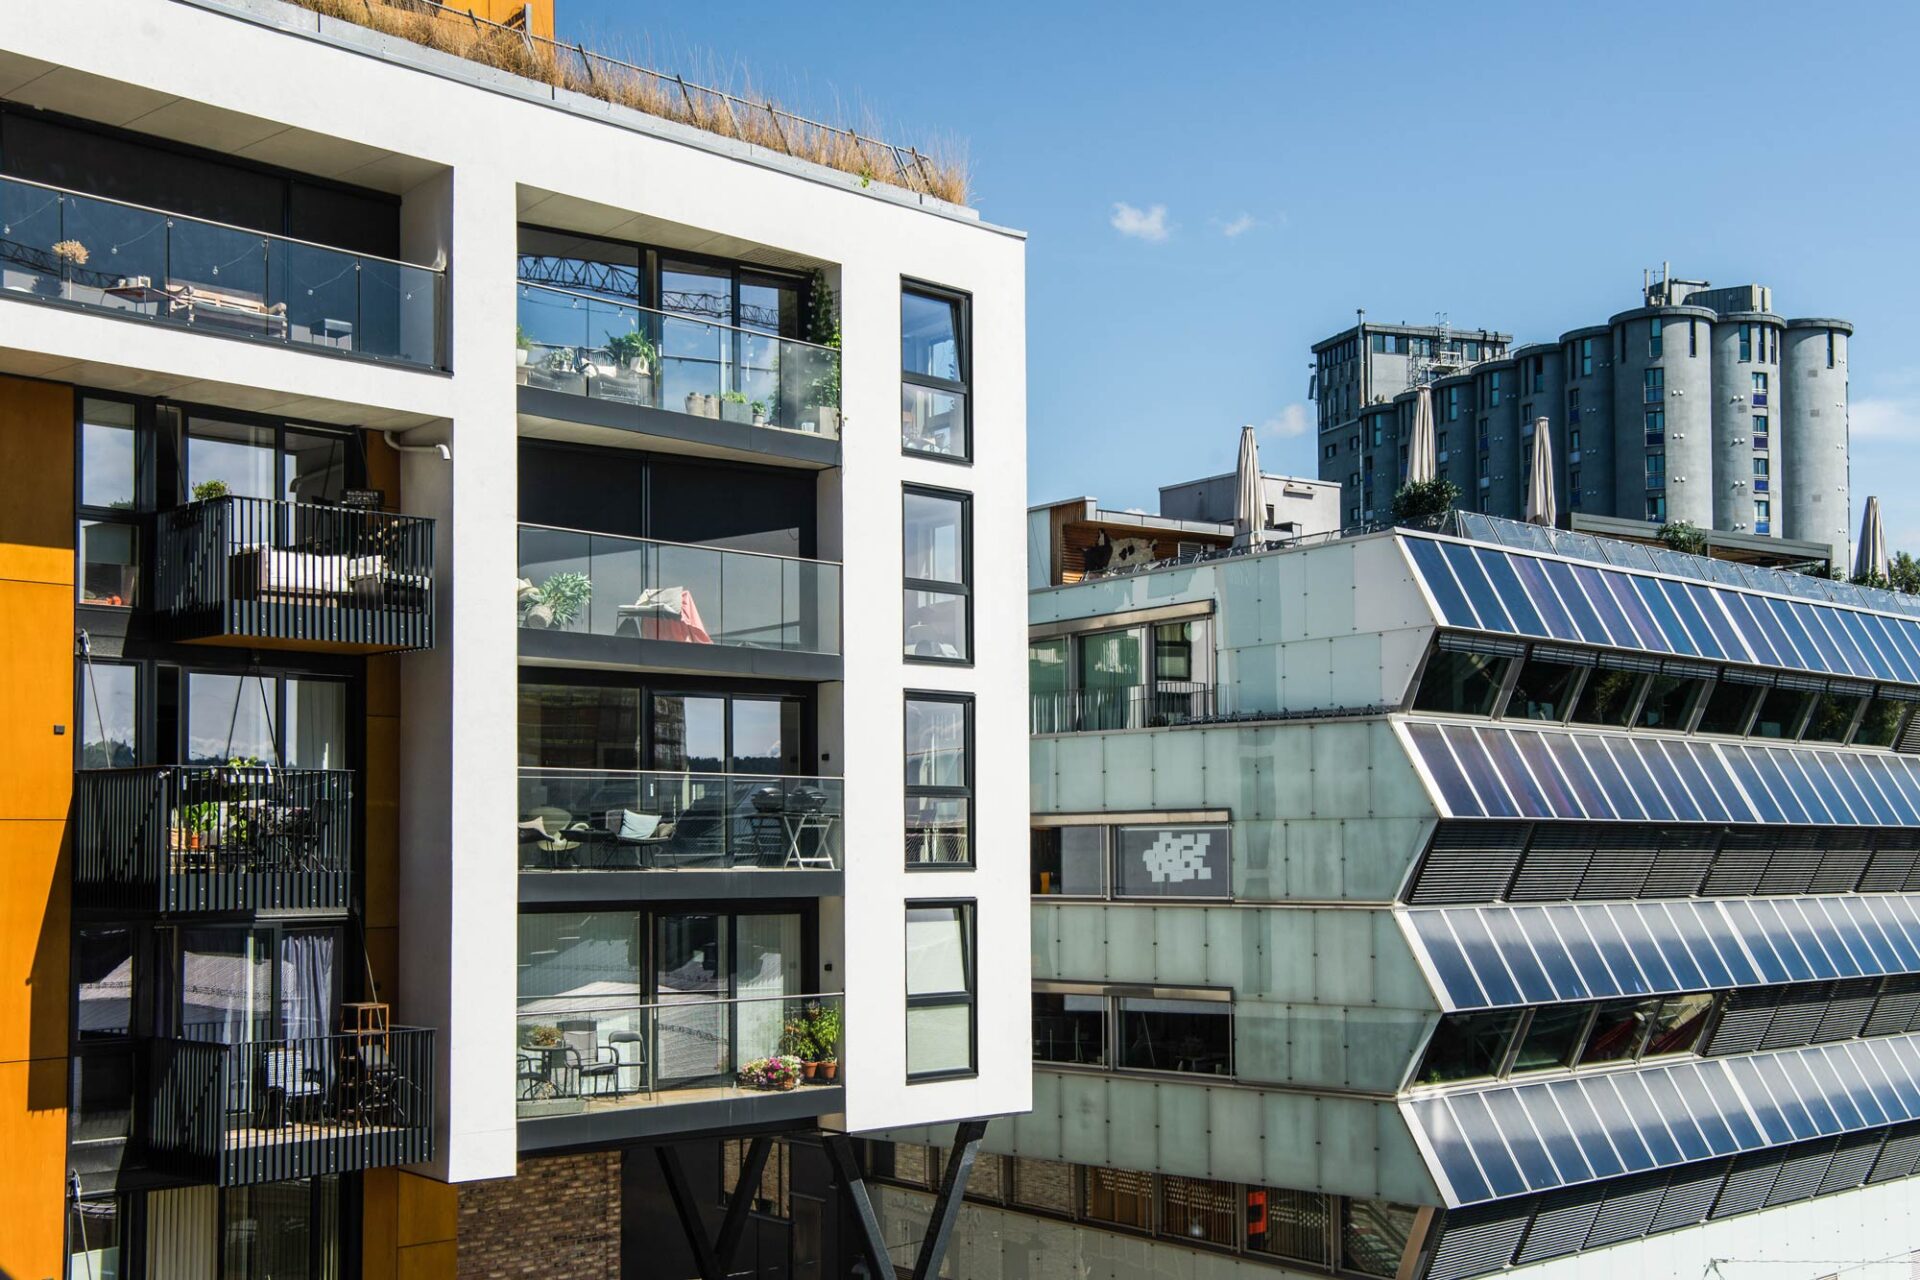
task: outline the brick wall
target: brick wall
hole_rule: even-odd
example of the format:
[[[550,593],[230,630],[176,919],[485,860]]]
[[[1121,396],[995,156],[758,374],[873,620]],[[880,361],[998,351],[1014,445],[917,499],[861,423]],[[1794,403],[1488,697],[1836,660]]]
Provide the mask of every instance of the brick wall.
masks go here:
[[[459,1188],[458,1280],[520,1280],[524,1277],[576,1280],[620,1280],[620,1154],[615,1152],[521,1161],[516,1178],[465,1184]]]

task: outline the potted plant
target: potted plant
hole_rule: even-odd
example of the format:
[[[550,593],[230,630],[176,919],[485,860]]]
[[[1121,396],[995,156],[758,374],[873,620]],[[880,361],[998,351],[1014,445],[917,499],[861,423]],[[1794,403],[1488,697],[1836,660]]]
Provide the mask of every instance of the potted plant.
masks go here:
[[[58,265],[59,274],[57,278],[49,278],[43,282],[51,296],[63,296],[66,282],[70,280],[75,269],[86,265],[90,259],[89,249],[79,240],[67,239],[56,242],[50,248],[50,253]]]
[[[711,394],[695,392],[686,396],[686,412],[691,415],[717,419],[720,415],[718,398]]]
[[[744,393],[737,391],[725,391],[721,397],[720,416],[723,420],[744,424],[751,423],[751,409],[749,400]]]
[[[523,1043],[526,1047],[546,1049],[559,1047],[565,1042],[558,1026],[541,1024],[528,1027],[523,1034]]]
[[[1426,526],[1436,522],[1453,508],[1460,495],[1458,487],[1444,477],[1429,480],[1408,482],[1397,491],[1392,501],[1392,516],[1399,525]]]
[[[816,1001],[809,1004],[807,1012],[808,1034],[815,1047],[821,1077],[832,1081],[837,1075],[837,1054],[842,1028],[842,1012],[839,1005]]]
[[[618,368],[642,376],[650,375],[657,355],[656,347],[645,334],[637,331],[617,335],[608,331],[606,348]]]
[[[196,502],[205,502],[228,496],[230,492],[229,487],[222,479],[209,479],[195,484],[192,489],[192,500]]]
[[[523,326],[516,325],[516,366],[525,366],[528,362],[530,357],[531,341]]]
[[[808,342],[828,349],[830,354],[814,353],[821,363],[820,372],[809,382],[806,394],[806,406],[812,411],[813,423],[800,423],[802,430],[814,430],[824,435],[837,437],[839,433],[841,392],[840,379],[841,332],[836,298],[826,279],[824,271],[815,268],[809,286]]]
[[[552,575],[538,587],[520,592],[521,626],[533,629],[565,629],[577,619],[590,600],[593,588],[591,579],[581,571],[564,571]]]
[[[198,851],[206,844],[212,844],[219,821],[219,805],[211,800],[182,805],[176,814],[177,822],[171,833],[171,842],[173,850]]]
[[[761,401],[753,401],[750,405],[751,421],[755,427],[764,427],[767,423],[767,405]]]
[[[765,1058],[754,1059],[742,1064],[737,1073],[738,1082],[745,1087],[764,1090],[787,1091],[795,1089],[800,1082],[802,1067],[799,1059],[791,1055],[783,1054]]]
[[[804,1015],[786,1020],[783,1030],[781,1049],[783,1053],[800,1059],[804,1078],[813,1080],[818,1070],[819,1049],[811,1033],[810,1021]]]

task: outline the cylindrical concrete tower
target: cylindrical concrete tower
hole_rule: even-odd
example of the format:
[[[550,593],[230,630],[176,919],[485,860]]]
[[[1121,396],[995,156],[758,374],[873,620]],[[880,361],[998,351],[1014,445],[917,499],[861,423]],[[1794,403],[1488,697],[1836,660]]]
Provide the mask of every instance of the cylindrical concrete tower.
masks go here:
[[[1479,510],[1477,479],[1477,453],[1475,445],[1474,379],[1467,372],[1435,380],[1431,389],[1436,439],[1436,456],[1439,476],[1452,482],[1459,489],[1459,504],[1464,509]],[[1412,393],[1409,393],[1405,420],[1410,426]]]
[[[1780,483],[1772,474],[1778,451],[1777,389],[1784,321],[1768,311],[1733,311],[1720,314],[1713,330],[1715,441],[1733,472],[1724,485],[1721,528],[1740,533],[1782,536],[1783,528],[1775,502]],[[1753,485],[1758,478],[1767,482],[1759,491]]]
[[[1513,519],[1520,518],[1523,502],[1519,448],[1517,385],[1518,375],[1514,360],[1508,358],[1479,364],[1472,369],[1476,396],[1475,430],[1476,482],[1466,497],[1465,505],[1476,510]]]
[[[1362,520],[1385,519],[1400,483],[1395,415],[1390,403],[1369,405],[1361,411],[1358,428],[1362,445],[1356,465],[1361,469],[1360,501]]]
[[[1619,516],[1660,521],[1688,521],[1704,529],[1714,525],[1710,358],[1704,332],[1692,326],[1710,324],[1714,313],[1698,308],[1663,306],[1622,312],[1609,320],[1615,357],[1613,429]],[[1631,495],[1636,488],[1643,496],[1640,511],[1632,510]]]
[[[1715,527],[1729,531],[1778,537],[1783,535],[1774,462],[1778,455],[1777,400],[1783,320],[1768,312],[1730,312],[1715,319],[1712,346],[1712,427],[1715,468],[1713,492]]]
[[[1832,548],[1832,564],[1852,568],[1848,553],[1853,526],[1850,509],[1848,464],[1849,432],[1848,347],[1854,326],[1842,319],[1806,318],[1788,321],[1783,336],[1783,359],[1779,369],[1776,418],[1780,425],[1774,448],[1780,474],[1772,486],[1785,537],[1824,543]]]
[[[1619,510],[1614,474],[1612,348],[1611,330],[1606,326],[1594,326],[1570,331],[1559,338],[1563,354],[1565,449],[1568,494],[1565,504],[1568,510],[1597,515],[1643,515],[1636,490],[1629,510]]]
[[[1517,385],[1517,467],[1519,483],[1519,513],[1523,515],[1531,477],[1532,423],[1536,418],[1545,417],[1549,424],[1554,493],[1559,517],[1564,524],[1570,508],[1566,479],[1563,360],[1561,347],[1554,343],[1536,343],[1512,351]]]

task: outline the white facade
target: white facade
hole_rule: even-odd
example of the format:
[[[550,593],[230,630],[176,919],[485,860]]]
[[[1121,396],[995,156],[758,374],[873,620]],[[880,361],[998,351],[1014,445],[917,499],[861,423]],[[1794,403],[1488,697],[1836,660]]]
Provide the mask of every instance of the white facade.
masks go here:
[[[824,269],[837,281],[844,334],[844,438],[839,467],[820,473],[820,557],[844,562],[844,680],[822,691],[821,749],[845,778],[846,897],[822,903],[821,958],[846,991],[847,1130],[1023,1112],[1031,1094],[1024,1031],[1029,977],[1022,847],[1027,810],[1023,720],[1025,359],[1023,238],[963,210],[535,84],[268,0],[79,0],[11,7],[0,37],[0,98],[398,194],[407,257],[449,268],[448,372],[404,370],[96,315],[0,302],[0,370],[348,424],[411,429],[407,443],[445,442],[453,457],[409,452],[403,473],[408,510],[439,520],[440,644],[404,663],[399,947],[404,1019],[438,1029],[440,1125],[434,1175],[455,1182],[515,1172],[516,684],[516,417],[513,363],[516,233],[522,221]],[[977,1075],[909,1086],[904,1072],[904,903],[919,897],[977,902]],[[913,874],[902,864],[902,697],[911,688],[975,694],[975,869]],[[971,295],[974,451],[970,466],[904,456],[896,440],[902,280],[924,281]],[[971,493],[974,663],[918,666],[902,659],[902,483]]]

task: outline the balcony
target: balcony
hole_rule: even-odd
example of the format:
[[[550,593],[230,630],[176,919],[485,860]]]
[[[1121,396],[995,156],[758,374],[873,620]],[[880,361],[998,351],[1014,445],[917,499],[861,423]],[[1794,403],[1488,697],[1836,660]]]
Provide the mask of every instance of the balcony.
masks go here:
[[[678,313],[659,311],[523,281],[519,287],[516,379],[523,389],[522,409],[537,406],[540,415],[670,435],[678,439],[730,443],[751,450],[790,451],[803,458],[833,459],[840,431],[840,353],[837,349]]]
[[[135,1122],[150,1166],[160,1172],[219,1186],[240,1186],[423,1162],[433,1157],[434,1079],[433,1031],[396,1027],[390,1031],[228,1044],[185,1039],[149,1040]]]
[[[1154,685],[1074,689],[1035,693],[1030,696],[1030,732],[1036,734],[1105,731],[1166,727],[1211,718],[1215,714],[1216,690],[1214,685],[1182,681],[1161,681]]]
[[[689,991],[654,1004],[614,1004],[600,997],[559,996],[521,1000],[515,1042],[517,1111],[522,1121],[537,1121],[542,1133],[531,1141],[524,1125],[520,1147],[562,1145],[575,1136],[629,1137],[816,1116],[840,1110],[844,1073],[838,1060],[843,997],[837,994],[718,997]]]
[[[668,871],[705,870],[840,871],[842,864],[844,783],[838,778],[657,771],[640,772],[526,768],[520,771],[521,863],[522,871]]]
[[[23,294],[131,319],[368,360],[426,368],[445,368],[442,326],[446,278],[440,271],[9,178],[0,180],[0,293]]]
[[[837,563],[524,524],[520,526],[517,612],[523,657],[616,666],[640,664],[687,670],[809,678],[839,678],[841,578]]]
[[[170,766],[154,768],[83,770],[76,775],[75,902],[78,907],[171,913],[308,910],[342,912],[350,907],[351,775],[348,771],[270,769],[259,767]]]
[[[360,653],[420,650],[433,645],[434,585],[433,520],[384,512],[226,495],[164,512],[159,516],[155,611],[166,638],[264,648],[291,648]]]

